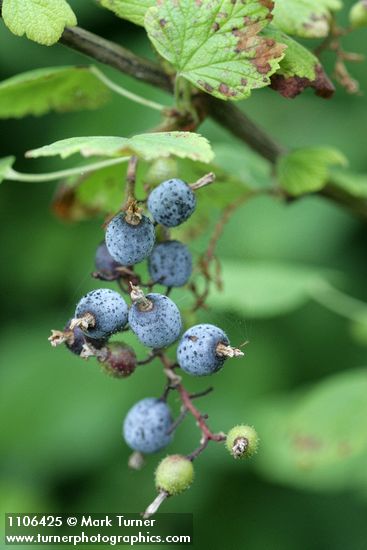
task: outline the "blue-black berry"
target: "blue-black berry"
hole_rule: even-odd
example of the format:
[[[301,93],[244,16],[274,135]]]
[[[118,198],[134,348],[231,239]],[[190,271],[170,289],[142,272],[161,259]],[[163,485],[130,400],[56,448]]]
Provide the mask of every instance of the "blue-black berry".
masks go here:
[[[192,256],[186,245],[183,244],[178,241],[173,240],[160,243],[154,247],[152,253],[148,259],[148,267],[151,279],[154,283],[158,283],[170,287],[179,287],[185,285],[190,277],[192,270]]]
[[[135,451],[143,453],[153,453],[158,451],[168,445],[172,439],[172,435],[168,432],[172,424],[172,418],[170,410],[168,406],[164,401],[154,398],[145,398],[134,405],[128,412],[123,424],[123,436],[127,444]]]
[[[160,224],[167,227],[174,227],[180,225],[188,219],[194,211],[196,206],[196,198],[194,193],[190,186],[182,180],[178,179],[170,179],[162,183],[152,190],[148,198],[147,206],[155,221]]]
[[[240,350],[230,347],[228,338],[224,331],[213,325],[209,324],[200,324],[192,327],[184,333],[179,343],[177,350],[177,359],[180,366],[184,371],[192,375],[199,376],[203,376],[213,374],[222,368],[227,357],[242,356],[243,354]]]
[[[121,266],[121,264],[115,261],[110,254],[106,245],[105,241],[102,241],[97,248],[95,256],[95,266],[98,274],[103,278],[109,279],[118,278],[121,274],[117,271]]]
[[[180,313],[174,302],[166,296],[156,293],[151,293],[145,296],[142,292],[139,287],[132,287],[131,296],[134,302],[129,311],[129,323],[130,327],[142,343],[148,347],[157,348],[167,347],[174,342],[178,338],[182,328],[182,322]]]
[[[133,265],[142,261],[149,256],[153,248],[155,241],[155,232],[154,227],[149,218],[143,215],[133,217],[134,223],[129,223],[127,214],[123,212],[115,216],[108,224],[105,237],[107,249],[114,260],[125,266]]]
[[[91,338],[96,339],[106,338],[115,333],[123,329],[127,323],[128,317],[128,307],[125,301],[120,294],[109,289],[99,289],[90,292],[83,297],[77,305],[75,312],[75,317],[71,324],[71,329],[78,325],[86,335]]]

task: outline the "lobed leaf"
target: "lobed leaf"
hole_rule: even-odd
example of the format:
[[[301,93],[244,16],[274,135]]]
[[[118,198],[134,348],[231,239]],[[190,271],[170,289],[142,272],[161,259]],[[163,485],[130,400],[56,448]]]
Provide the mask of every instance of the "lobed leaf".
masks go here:
[[[260,31],[267,26],[272,17],[271,12],[273,2],[266,0],[211,0],[210,2],[185,0],[179,2],[172,0],[161,0],[157,6],[148,9],[145,19],[145,25],[150,39],[160,55],[172,64],[177,71],[177,75],[183,77],[202,90],[223,100],[238,100],[248,97],[253,89],[261,88],[270,84],[270,77],[279,67],[279,61],[283,58],[285,46],[268,37],[261,36]]]
[[[286,33],[302,37],[311,38],[320,38],[328,35],[330,27],[331,11],[339,10],[342,6],[341,0],[276,0],[273,12],[274,17],[273,21],[275,26]]]
[[[290,194],[295,196],[320,190],[325,186],[329,177],[329,167],[332,165],[345,165],[347,161],[344,155],[336,149],[321,147],[319,148],[304,148],[293,151],[286,155],[281,156],[277,164],[277,175],[280,186]]]
[[[29,39],[44,45],[49,46],[59,41],[65,26],[75,26],[77,22],[75,15],[68,3],[64,0],[3,0],[2,5],[2,17],[5,24],[14,35],[21,36],[25,35]]]
[[[62,158],[66,158],[73,154],[78,153],[84,156],[106,156],[111,157],[129,155],[136,155],[148,161],[161,157],[172,155],[183,158],[188,158],[208,163],[213,159],[214,154],[207,139],[196,133],[175,131],[177,132],[170,132],[137,135],[129,138],[102,136],[96,137],[78,137],[66,139],[28,152],[25,156],[33,158],[58,155]]]
[[[107,87],[92,73],[88,67],[62,67],[58,68],[50,68],[38,69],[17,75],[0,83],[0,118],[18,118],[28,115],[38,116],[53,111],[59,112],[74,111],[84,109],[93,109],[101,106],[110,98],[111,94]]]

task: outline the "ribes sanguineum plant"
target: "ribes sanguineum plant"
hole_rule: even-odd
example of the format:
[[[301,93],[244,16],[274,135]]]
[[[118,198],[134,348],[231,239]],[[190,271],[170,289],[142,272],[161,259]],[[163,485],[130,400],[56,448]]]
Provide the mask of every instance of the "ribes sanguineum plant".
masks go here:
[[[187,455],[173,453],[161,461],[156,472],[157,497],[146,513],[153,513],[166,498],[180,493],[189,487],[193,479],[193,462],[211,441],[224,442],[234,459],[252,457],[259,446],[255,428],[241,423],[227,433],[212,431],[193,401],[207,392],[189,393],[183,382],[185,377],[211,376],[227,366],[232,358],[243,357],[242,345],[219,327],[194,318],[197,311],[205,306],[213,282],[218,290],[222,287],[220,263],[214,251],[222,230],[235,209],[251,198],[262,195],[288,204],[312,192],[367,217],[365,193],[347,174],[337,175],[329,167],[347,164],[343,154],[330,147],[318,147],[289,150],[270,137],[230,102],[249,98],[259,88],[267,87],[290,99],[311,87],[319,97],[330,98],[335,90],[320,61],[325,50],[335,57],[335,78],[349,93],[358,93],[359,85],[348,72],[347,63],[360,60],[360,55],[343,50],[342,38],[355,29],[367,26],[366,0],[360,0],[349,10],[349,28],[340,28],[334,12],[341,2],[305,2],[300,11],[298,0],[275,3],[271,0],[236,0],[136,2],[102,2],[105,6],[146,31],[146,37],[157,52],[156,64],[76,26],[76,17],[66,0],[59,1],[62,10],[47,10],[46,2],[31,0],[18,3],[15,11],[12,0],[0,0],[0,15],[9,31],[48,46],[60,42],[86,55],[174,95],[174,105],[163,105],[122,88],[95,66],[48,68],[21,74],[1,84],[0,117],[17,117],[103,106],[111,91],[161,115],[159,125],[150,132],[130,137],[108,136],[70,138],[27,152],[29,158],[58,155],[64,158],[77,152],[86,157],[106,157],[89,164],[45,174],[22,174],[13,169],[14,157],[0,158],[0,180],[51,181],[74,177],[59,187],[53,205],[58,215],[71,220],[83,219],[92,214],[106,214],[104,239],[96,246],[94,278],[106,282],[116,282],[117,290],[102,287],[82,296],[63,329],[53,331],[49,339],[53,346],[62,345],[82,359],[95,358],[103,371],[117,379],[127,378],[143,365],[162,365],[166,383],[162,395],[140,399],[125,417],[123,435],[133,452],[129,465],[138,468],[144,463],[142,455],[154,453],[170,445],[182,420],[190,413],[200,429],[199,446]],[[214,151],[207,139],[195,132],[209,116],[270,163],[268,185],[254,176],[254,186],[232,168],[213,163]],[[207,247],[194,263],[188,240],[171,232],[190,225],[199,209],[199,189],[215,181],[212,170],[218,174],[221,215]],[[81,200],[78,191],[92,173],[98,179],[99,171],[128,163],[124,205],[106,203],[110,181],[101,177],[98,200]],[[142,359],[120,334],[128,330],[148,351]],[[194,301],[188,316],[175,296],[175,289],[182,287]],[[177,160],[195,164],[194,174],[210,172],[192,184]],[[169,403],[172,394],[178,395],[182,403],[180,417],[173,419]],[[296,37],[323,39],[313,52],[297,41]],[[146,164],[136,192],[138,158]],[[232,187],[233,201],[227,198],[227,182]],[[346,308],[336,307],[351,317],[350,302]],[[245,167],[243,156],[234,164]],[[146,265],[147,275],[140,275]]]

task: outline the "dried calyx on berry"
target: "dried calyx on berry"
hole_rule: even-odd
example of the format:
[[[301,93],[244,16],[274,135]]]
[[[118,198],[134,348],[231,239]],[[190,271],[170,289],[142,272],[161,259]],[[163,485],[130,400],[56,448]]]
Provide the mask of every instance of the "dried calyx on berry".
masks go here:
[[[89,339],[77,325],[72,330],[71,327],[72,319],[70,319],[62,331],[56,330],[51,330],[51,335],[48,339],[53,347],[63,344],[73,353],[76,355],[81,356],[85,345],[92,343],[96,349],[101,349],[106,343],[105,339]]]
[[[177,350],[177,361],[182,370],[194,376],[205,376],[215,373],[223,367],[224,363],[227,358],[240,357],[244,355],[242,351],[236,348],[230,346],[228,338],[224,331],[213,325],[209,324],[200,324],[192,327],[184,333],[179,343]]]
[[[108,251],[112,258],[117,262],[126,266],[134,265],[142,261],[148,257],[152,250],[155,242],[155,233],[154,226],[150,219],[141,213],[141,210],[136,207],[136,203],[131,203],[127,210],[116,215],[107,225],[105,238]]]
[[[107,338],[113,334],[122,330],[128,322],[128,307],[125,301],[120,294],[109,289],[97,289],[86,294],[78,303],[75,311],[75,315],[70,324],[71,329],[78,327],[90,338],[96,339]]]
[[[259,443],[259,439],[257,433],[253,427],[246,425],[236,425],[228,432],[226,440],[226,447],[235,459],[252,457],[257,451]]]
[[[141,289],[131,284],[131,298],[133,303],[129,311],[129,325],[131,329],[142,343],[148,347],[155,348],[161,348],[166,347],[173,343],[178,338],[182,328],[182,322],[180,312],[176,305],[171,299],[164,295],[156,293],[150,293],[145,296]]]

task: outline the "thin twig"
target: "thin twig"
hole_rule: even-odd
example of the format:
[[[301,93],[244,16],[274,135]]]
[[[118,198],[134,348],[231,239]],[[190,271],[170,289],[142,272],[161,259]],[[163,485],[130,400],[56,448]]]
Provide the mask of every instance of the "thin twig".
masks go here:
[[[180,414],[177,418],[171,425],[168,431],[167,430],[167,434],[170,434],[175,431],[177,427],[181,424],[186,417],[189,411],[185,408],[183,408],[180,413]]]
[[[209,439],[204,437],[201,443],[193,452],[188,455],[187,456],[188,459],[192,461],[200,455],[206,448],[209,442]]]
[[[190,394],[190,398],[193,399],[200,398],[205,396],[212,392],[215,389],[212,387],[210,387],[205,390],[199,392],[193,393]]]

